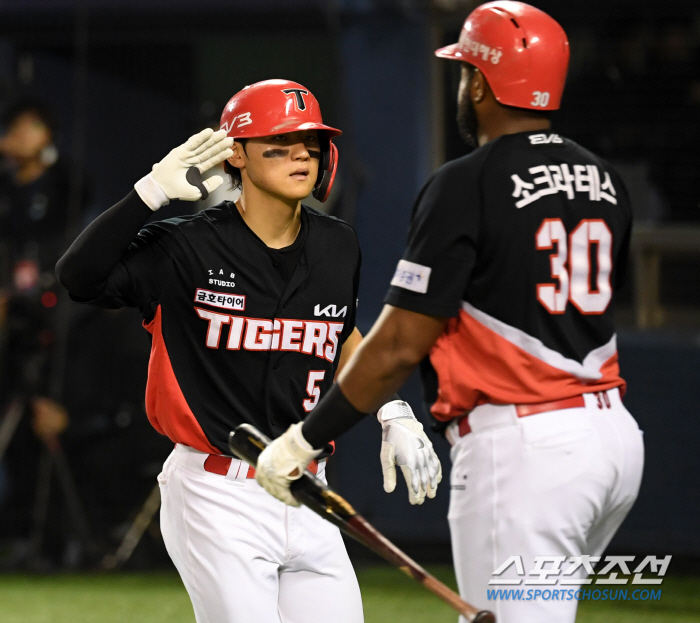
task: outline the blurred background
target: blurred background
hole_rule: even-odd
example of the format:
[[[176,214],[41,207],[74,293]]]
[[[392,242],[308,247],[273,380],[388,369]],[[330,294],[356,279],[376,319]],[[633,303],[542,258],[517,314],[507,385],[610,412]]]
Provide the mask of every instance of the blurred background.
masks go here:
[[[150,342],[135,310],[103,311],[71,303],[55,282],[53,266],[67,244],[90,220],[122,198],[162,155],[205,126],[216,126],[225,102],[246,84],[269,78],[293,79],[309,88],[320,101],[326,122],[345,131],[337,141],[341,167],[331,199],[323,207],[356,227],[363,250],[363,267],[358,324],[363,333],[371,326],[404,246],[412,203],[426,176],[444,161],[466,153],[455,124],[458,64],[438,61],[432,51],[456,40],[464,18],[480,2],[451,0],[5,0],[0,3],[0,522],[0,570],[45,571],[92,568],[119,545],[147,500],[171,443],[151,429],[142,407]],[[589,0],[582,2],[531,0],[561,23],[570,38],[572,58],[562,109],[553,116],[554,129],[614,162],[628,185],[636,215],[632,270],[618,307],[620,363],[629,387],[625,402],[645,432],[647,459],[640,498],[609,549],[623,554],[674,554],[674,567],[695,566],[700,558],[700,422],[700,20],[700,5],[694,0]],[[444,482],[437,499],[418,508],[409,507],[404,491],[389,498],[382,491],[377,423],[368,420],[340,440],[338,453],[329,466],[331,482],[375,526],[422,561],[450,562],[446,487]],[[125,565],[129,569],[156,569],[170,566],[154,518]],[[422,412],[420,385],[412,377],[401,394]],[[199,204],[172,204],[156,214],[159,219],[203,208]],[[434,438],[445,467],[449,465],[447,442]]]

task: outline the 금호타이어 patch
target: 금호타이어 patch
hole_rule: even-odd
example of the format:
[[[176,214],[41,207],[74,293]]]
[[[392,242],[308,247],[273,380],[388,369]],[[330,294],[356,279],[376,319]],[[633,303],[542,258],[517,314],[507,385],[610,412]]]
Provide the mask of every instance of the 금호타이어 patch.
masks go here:
[[[206,290],[198,288],[195,295],[195,302],[202,303],[229,310],[242,311],[245,309],[245,295],[237,295]]]

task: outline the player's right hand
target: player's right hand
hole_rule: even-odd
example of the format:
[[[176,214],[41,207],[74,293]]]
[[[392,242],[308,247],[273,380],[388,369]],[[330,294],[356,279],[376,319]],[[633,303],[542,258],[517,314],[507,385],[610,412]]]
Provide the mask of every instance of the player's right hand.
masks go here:
[[[423,504],[426,494],[430,499],[435,497],[438,484],[442,478],[441,465],[431,442],[426,435],[421,424],[415,417],[409,405],[400,399],[385,404],[376,414],[383,428],[380,458],[383,472],[385,491],[392,492],[396,485],[396,464],[400,467],[407,484],[410,504]]]
[[[152,210],[156,210],[175,198],[194,202],[203,197],[200,189],[187,180],[187,170],[195,166],[201,174],[221,163],[233,155],[233,138],[226,136],[226,131],[222,130],[216,132],[208,128],[191,137],[183,144],[170,151],[162,160],[154,165],[151,173],[138,182],[135,188],[140,197]],[[212,192],[223,183],[223,177],[216,175],[202,182],[208,192]]]
[[[287,431],[268,445],[260,454],[257,461],[255,477],[257,482],[269,493],[281,501],[292,506],[299,506],[299,502],[294,497],[290,490],[291,483],[300,478],[309,463],[321,453],[322,449],[313,449],[303,435],[301,429],[303,423],[300,422],[289,427]]]

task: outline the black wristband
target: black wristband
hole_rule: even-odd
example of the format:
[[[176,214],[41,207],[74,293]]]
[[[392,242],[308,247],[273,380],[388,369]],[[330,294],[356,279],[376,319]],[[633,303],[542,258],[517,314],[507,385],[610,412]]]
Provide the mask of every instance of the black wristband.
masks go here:
[[[336,382],[302,424],[302,435],[313,448],[322,448],[327,443],[344,433],[368,415],[356,409],[346,398]]]

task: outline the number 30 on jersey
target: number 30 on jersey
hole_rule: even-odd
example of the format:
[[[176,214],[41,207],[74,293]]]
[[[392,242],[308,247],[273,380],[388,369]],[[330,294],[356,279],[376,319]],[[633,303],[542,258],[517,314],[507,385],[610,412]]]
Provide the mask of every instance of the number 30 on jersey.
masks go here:
[[[612,234],[606,223],[600,219],[583,219],[568,236],[562,220],[556,219],[544,219],[536,235],[536,249],[541,250],[551,250],[556,246],[556,252],[550,255],[551,276],[558,280],[558,285],[549,283],[537,284],[537,297],[541,304],[552,314],[563,314],[569,301],[583,314],[601,314],[605,312],[612,298],[611,278],[612,266]],[[591,278],[591,253],[594,247],[597,268],[594,287]]]

